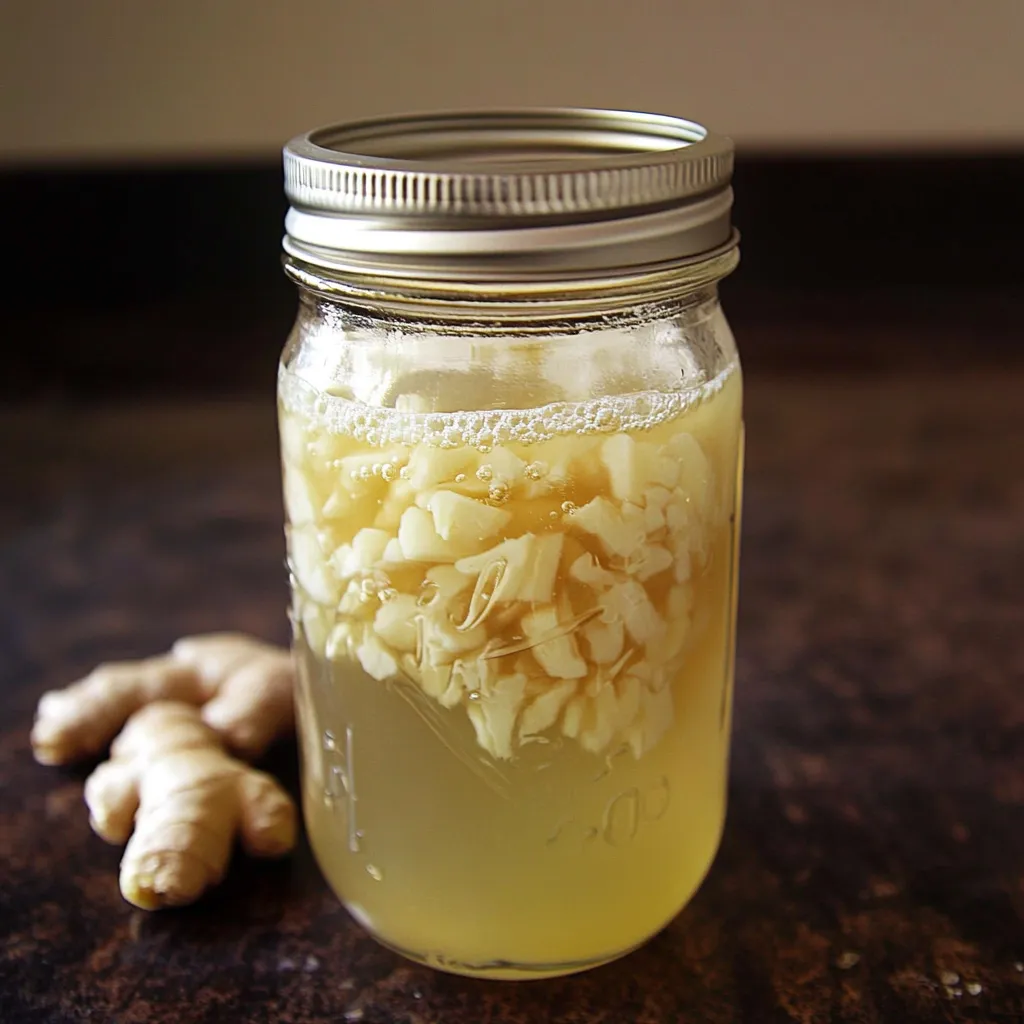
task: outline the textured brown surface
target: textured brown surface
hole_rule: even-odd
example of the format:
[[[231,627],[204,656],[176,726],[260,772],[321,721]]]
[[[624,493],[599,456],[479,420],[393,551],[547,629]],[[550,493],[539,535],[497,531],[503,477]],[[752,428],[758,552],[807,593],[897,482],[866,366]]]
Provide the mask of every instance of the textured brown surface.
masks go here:
[[[288,862],[269,865],[238,860],[224,886],[192,909],[151,915],[130,909],[116,893],[117,851],[90,834],[81,800],[83,773],[35,766],[26,739],[38,694],[82,674],[100,660],[156,652],[182,633],[231,627],[285,639],[283,558],[272,402],[0,413],[5,442],[0,530],[0,931],[0,1021],[363,1022],[367,1024],[616,1024],[794,1022],[1024,1021],[1024,371],[1019,364],[973,377],[843,374],[832,367],[799,379],[755,371],[748,382],[748,456],[737,702],[730,814],[721,854],[693,904],[662,934],[624,961],[574,978],[515,985],[466,981],[407,964],[366,937],[327,891],[304,847]],[[269,762],[294,787],[294,749],[284,749]]]

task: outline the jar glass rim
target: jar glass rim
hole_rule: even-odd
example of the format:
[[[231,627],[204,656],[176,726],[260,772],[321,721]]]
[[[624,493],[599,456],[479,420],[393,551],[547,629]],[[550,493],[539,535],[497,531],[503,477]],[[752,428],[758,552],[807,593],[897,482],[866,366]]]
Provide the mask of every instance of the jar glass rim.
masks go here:
[[[726,245],[700,258],[643,268],[632,272],[595,277],[559,276],[512,282],[454,282],[398,277],[341,274],[291,256],[284,257],[285,274],[303,290],[325,299],[362,310],[370,315],[464,327],[478,333],[503,333],[514,323],[525,333],[546,331],[552,323],[637,315],[638,311],[661,304],[697,299],[735,269],[739,261],[739,235],[735,231]]]

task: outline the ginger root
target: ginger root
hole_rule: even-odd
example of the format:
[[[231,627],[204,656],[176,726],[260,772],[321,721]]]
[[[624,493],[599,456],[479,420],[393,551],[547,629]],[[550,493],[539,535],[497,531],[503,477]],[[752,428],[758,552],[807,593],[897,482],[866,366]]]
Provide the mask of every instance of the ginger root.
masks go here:
[[[240,634],[211,634],[180,639],[168,654],[146,660],[102,665],[82,680],[62,690],[48,692],[40,700],[31,739],[36,759],[42,764],[57,765],[101,753],[131,715],[151,702],[169,700],[202,706],[202,719],[217,732],[232,751],[248,760],[257,757],[276,739],[294,729],[293,695],[294,669],[289,652]]]
[[[217,732],[203,720],[206,713],[187,703],[159,701],[136,710],[112,745],[110,760],[100,765],[86,781],[85,795],[94,831],[111,843],[128,843],[120,866],[120,888],[127,901],[143,909],[189,904],[224,876],[236,834],[249,854],[271,858],[288,852],[296,842],[296,812],[291,799],[274,779],[225,753]]]
[[[237,833],[249,854],[272,857],[287,853],[295,843],[296,811],[290,798],[273,778],[230,756],[225,747],[246,760],[258,757],[275,739],[294,730],[293,663],[289,652],[240,634],[212,634],[179,640],[166,655],[139,661],[103,665],[72,686],[42,696],[31,737],[36,759],[43,764],[61,764],[100,753],[112,740],[110,760],[98,766],[86,782],[85,795],[93,829],[110,843],[127,843],[121,866],[121,892],[130,903],[145,909],[190,903],[223,877]]]

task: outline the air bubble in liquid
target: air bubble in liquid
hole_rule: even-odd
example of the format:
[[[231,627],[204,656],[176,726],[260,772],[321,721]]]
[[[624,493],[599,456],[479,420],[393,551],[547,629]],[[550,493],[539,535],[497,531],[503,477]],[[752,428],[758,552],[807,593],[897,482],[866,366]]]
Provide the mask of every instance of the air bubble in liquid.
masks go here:
[[[381,479],[389,483],[394,481],[398,476],[399,470],[393,465],[395,464],[389,462],[381,464],[380,473]]]
[[[478,468],[475,475],[482,482],[490,482],[493,477],[493,471],[490,465],[484,464]]]
[[[499,481],[491,484],[488,490],[488,497],[490,501],[500,504],[508,500],[510,492],[508,485]]]
[[[564,501],[561,505],[561,510],[565,515],[569,515],[573,514],[577,511],[577,507],[575,503],[571,501]]]
[[[525,475],[530,479],[535,481],[541,479],[547,474],[548,468],[544,462],[539,461],[529,463],[525,468]]]

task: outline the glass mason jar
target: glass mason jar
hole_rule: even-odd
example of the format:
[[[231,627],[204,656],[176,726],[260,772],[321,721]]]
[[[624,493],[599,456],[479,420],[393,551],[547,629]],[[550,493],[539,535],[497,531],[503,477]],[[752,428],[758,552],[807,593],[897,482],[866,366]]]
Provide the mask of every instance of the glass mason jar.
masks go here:
[[[322,873],[353,915],[381,942],[417,960],[455,973],[512,978],[569,973],[619,957],[661,929],[692,896],[716,853],[724,818],[732,685],[742,438],[740,369],[733,339],[718,302],[717,283],[738,261],[730,214],[731,144],[688,121],[655,115],[562,109],[411,117],[330,127],[293,140],[286,149],[286,271],[299,286],[300,310],[280,364],[279,396],[305,820]]]

